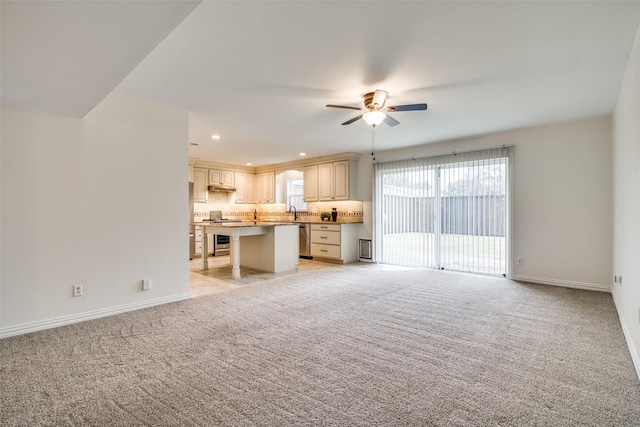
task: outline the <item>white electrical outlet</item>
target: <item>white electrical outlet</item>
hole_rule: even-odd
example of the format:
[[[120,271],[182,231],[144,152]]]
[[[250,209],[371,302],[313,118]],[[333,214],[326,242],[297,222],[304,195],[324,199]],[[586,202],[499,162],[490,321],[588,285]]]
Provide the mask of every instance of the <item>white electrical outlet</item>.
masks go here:
[[[83,284],[73,285],[73,296],[75,297],[79,297],[83,295]]]
[[[145,291],[150,290],[151,288],[151,283],[150,279],[144,279],[142,282],[142,290]]]
[[[523,265],[523,258],[519,257],[517,259],[517,265]]]

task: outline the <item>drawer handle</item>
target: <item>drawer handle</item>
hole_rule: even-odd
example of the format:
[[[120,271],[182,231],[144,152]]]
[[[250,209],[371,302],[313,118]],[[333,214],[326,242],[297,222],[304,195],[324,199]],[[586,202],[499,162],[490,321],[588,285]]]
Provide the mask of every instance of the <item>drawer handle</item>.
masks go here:
[[[324,236],[319,237],[322,239],[328,239],[328,237]]]
[[[329,227],[325,226],[321,226],[320,228],[326,229]]]
[[[323,252],[328,252],[328,250],[327,250],[326,250],[323,249],[319,251]]]

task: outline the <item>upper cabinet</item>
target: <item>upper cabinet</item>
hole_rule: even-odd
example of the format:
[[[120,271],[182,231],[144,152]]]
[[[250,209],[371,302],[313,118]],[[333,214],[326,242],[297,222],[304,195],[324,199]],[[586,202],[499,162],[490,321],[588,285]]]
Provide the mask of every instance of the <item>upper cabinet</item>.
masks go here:
[[[307,202],[318,201],[318,165],[313,165],[304,168],[304,201]]]
[[[208,169],[194,167],[193,170],[194,196],[194,203],[207,203],[208,199]]]
[[[322,164],[318,165],[318,200],[334,200],[334,192],[333,188],[334,176],[333,163],[326,164]]]
[[[190,159],[189,174],[194,183],[194,202],[205,203],[217,198],[209,195],[209,186],[216,186],[212,190],[226,191],[226,194],[235,194],[228,202],[256,204],[261,203],[286,203],[302,210],[306,209],[306,203],[322,201],[357,200],[358,153],[342,153],[333,155],[255,168],[204,162],[197,159]]]
[[[275,172],[268,172],[256,174],[241,172],[235,172],[235,181],[236,193],[235,203],[275,203]]]
[[[251,203],[251,195],[253,191],[254,178],[254,174],[249,174],[245,172],[235,172],[235,178],[236,193],[236,200],[235,198],[236,203]]]
[[[235,185],[234,180],[234,171],[229,170],[225,170],[209,169],[209,185],[218,185],[218,184],[232,187]]]
[[[236,203],[276,203],[276,187],[275,172],[265,172],[256,174],[236,172]]]
[[[275,172],[271,171],[272,172],[268,172],[260,173],[255,175],[254,196],[254,203],[275,203]]]
[[[335,162],[322,164],[318,165],[318,200],[322,201],[339,200],[348,200],[357,198],[356,176],[357,170],[354,162],[349,160]]]

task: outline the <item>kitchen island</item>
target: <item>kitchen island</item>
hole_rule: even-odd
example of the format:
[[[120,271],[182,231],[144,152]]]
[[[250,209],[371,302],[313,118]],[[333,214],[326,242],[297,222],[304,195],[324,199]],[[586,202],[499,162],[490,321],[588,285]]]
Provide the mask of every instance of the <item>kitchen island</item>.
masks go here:
[[[203,242],[202,247],[203,269],[208,269],[208,256],[207,251],[209,234],[230,236],[230,260],[232,267],[232,276],[235,280],[240,278],[240,266],[252,268],[259,270],[276,273],[295,270],[299,260],[299,223],[284,223],[253,221],[244,221],[233,223],[223,223],[205,222],[197,223],[203,228]]]

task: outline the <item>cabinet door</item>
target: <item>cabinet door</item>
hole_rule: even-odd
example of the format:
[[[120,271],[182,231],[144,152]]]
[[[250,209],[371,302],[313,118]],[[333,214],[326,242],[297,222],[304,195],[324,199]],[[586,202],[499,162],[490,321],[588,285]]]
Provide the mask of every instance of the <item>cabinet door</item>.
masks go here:
[[[194,167],[193,170],[194,194],[194,203],[207,203],[208,199],[208,173],[207,169],[197,168]]]
[[[234,186],[234,171],[223,170],[209,169],[209,185],[215,185],[219,184],[229,186]]]
[[[248,178],[248,174],[243,172],[236,172],[234,177],[235,181],[236,189],[235,196],[236,194],[236,200],[235,198],[236,203],[248,203],[248,184],[247,186]]]
[[[232,171],[221,171],[221,184],[229,186],[233,186],[235,185],[234,178],[234,172]]]
[[[349,200],[349,165],[348,161],[341,161],[333,164],[333,200]]]
[[[330,163],[326,164],[320,164],[318,167],[318,200],[332,200],[333,196],[333,164]]]
[[[257,201],[256,180],[256,174],[247,174],[246,186],[246,190],[247,202],[250,203],[258,203]]]
[[[304,202],[318,201],[318,165],[315,165],[304,168]]]
[[[267,172],[262,174],[262,203],[275,203],[275,172]]]
[[[219,170],[209,169],[209,180],[208,180],[210,185],[214,185],[221,184],[222,182],[222,171]]]
[[[253,191],[254,199],[254,203],[262,203],[263,201],[263,193],[262,174],[258,174],[254,175],[254,193]]]

